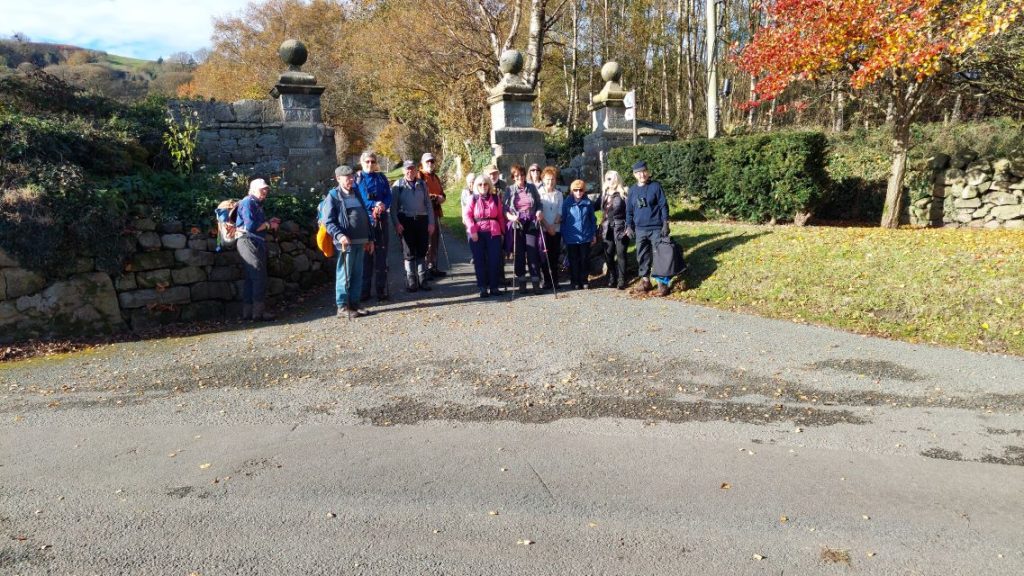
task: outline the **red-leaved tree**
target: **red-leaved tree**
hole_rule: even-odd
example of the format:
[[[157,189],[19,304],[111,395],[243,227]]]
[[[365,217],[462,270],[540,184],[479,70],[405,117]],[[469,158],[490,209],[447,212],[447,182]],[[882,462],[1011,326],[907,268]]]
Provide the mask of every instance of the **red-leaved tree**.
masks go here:
[[[758,79],[755,100],[762,103],[777,96],[791,83],[844,72],[853,91],[875,86],[887,94],[892,106],[892,164],[881,225],[890,228],[898,227],[903,201],[902,187],[910,144],[910,128],[922,105],[933,92],[937,76],[956,69],[961,58],[982,41],[1001,33],[1024,12],[1024,0],[764,0],[762,5],[767,21],[736,60],[739,66]]]

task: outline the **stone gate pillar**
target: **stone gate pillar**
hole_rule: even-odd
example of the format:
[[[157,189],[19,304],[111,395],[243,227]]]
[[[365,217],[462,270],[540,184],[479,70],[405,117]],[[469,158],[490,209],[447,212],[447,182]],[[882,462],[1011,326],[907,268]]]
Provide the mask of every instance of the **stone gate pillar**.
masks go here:
[[[573,177],[585,180],[592,186],[600,186],[602,178],[601,170],[609,170],[607,154],[614,148],[633,145],[632,121],[625,118],[626,108],[624,101],[627,91],[621,84],[622,68],[617,62],[609,61],[601,68],[601,77],[606,82],[601,92],[594,96],[588,109],[592,116],[592,133],[584,137],[584,153],[572,160],[568,171]],[[673,139],[675,136],[671,126],[638,119],[637,124],[638,144],[650,144]]]
[[[504,75],[500,83],[490,90],[488,101],[490,105],[492,122],[491,141],[493,156],[493,162],[507,179],[509,169],[515,162],[527,167],[532,163],[545,164],[544,143],[543,132],[533,127],[533,101],[538,97],[522,77],[523,57],[519,51],[509,50],[501,55],[500,68]]]
[[[278,82],[272,90],[271,95],[279,100],[282,119],[281,140],[286,152],[283,180],[285,189],[293,193],[308,194],[311,190],[317,193],[323,192],[333,179],[333,171],[337,164],[334,131],[323,123],[321,113],[321,96],[326,87],[316,85],[315,76],[301,71],[301,66],[307,61],[308,53],[305,45],[296,40],[286,40],[279,49],[279,55],[288,66],[288,70],[280,75]]]

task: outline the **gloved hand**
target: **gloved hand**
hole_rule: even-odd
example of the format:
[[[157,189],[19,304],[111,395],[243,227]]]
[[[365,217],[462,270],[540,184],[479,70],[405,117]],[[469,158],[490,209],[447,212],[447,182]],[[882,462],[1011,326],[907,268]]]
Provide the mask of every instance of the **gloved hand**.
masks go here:
[[[662,236],[669,236],[670,234],[670,228],[668,223],[667,222],[663,224],[661,231]]]

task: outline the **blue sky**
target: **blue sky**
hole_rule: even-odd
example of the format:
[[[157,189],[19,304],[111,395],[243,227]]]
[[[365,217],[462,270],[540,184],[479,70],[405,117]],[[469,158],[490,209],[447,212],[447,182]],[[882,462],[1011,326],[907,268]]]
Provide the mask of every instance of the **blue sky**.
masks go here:
[[[180,51],[191,52],[203,47],[209,47],[213,17],[238,13],[248,4],[248,0],[152,0],[0,0],[0,35],[7,36],[20,31],[34,41],[70,44],[103,51],[117,55],[153,60]]]

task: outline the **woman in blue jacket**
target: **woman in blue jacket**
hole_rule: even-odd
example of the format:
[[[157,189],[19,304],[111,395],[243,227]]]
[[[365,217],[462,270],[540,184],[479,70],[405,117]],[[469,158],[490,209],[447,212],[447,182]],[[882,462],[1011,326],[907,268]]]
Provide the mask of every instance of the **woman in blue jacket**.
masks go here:
[[[570,268],[570,283],[572,288],[579,289],[589,288],[588,273],[589,252],[590,246],[596,244],[596,217],[593,203],[586,195],[586,183],[581,180],[574,180],[570,186],[571,196],[563,202],[561,218],[561,231],[563,244],[567,246]]]

